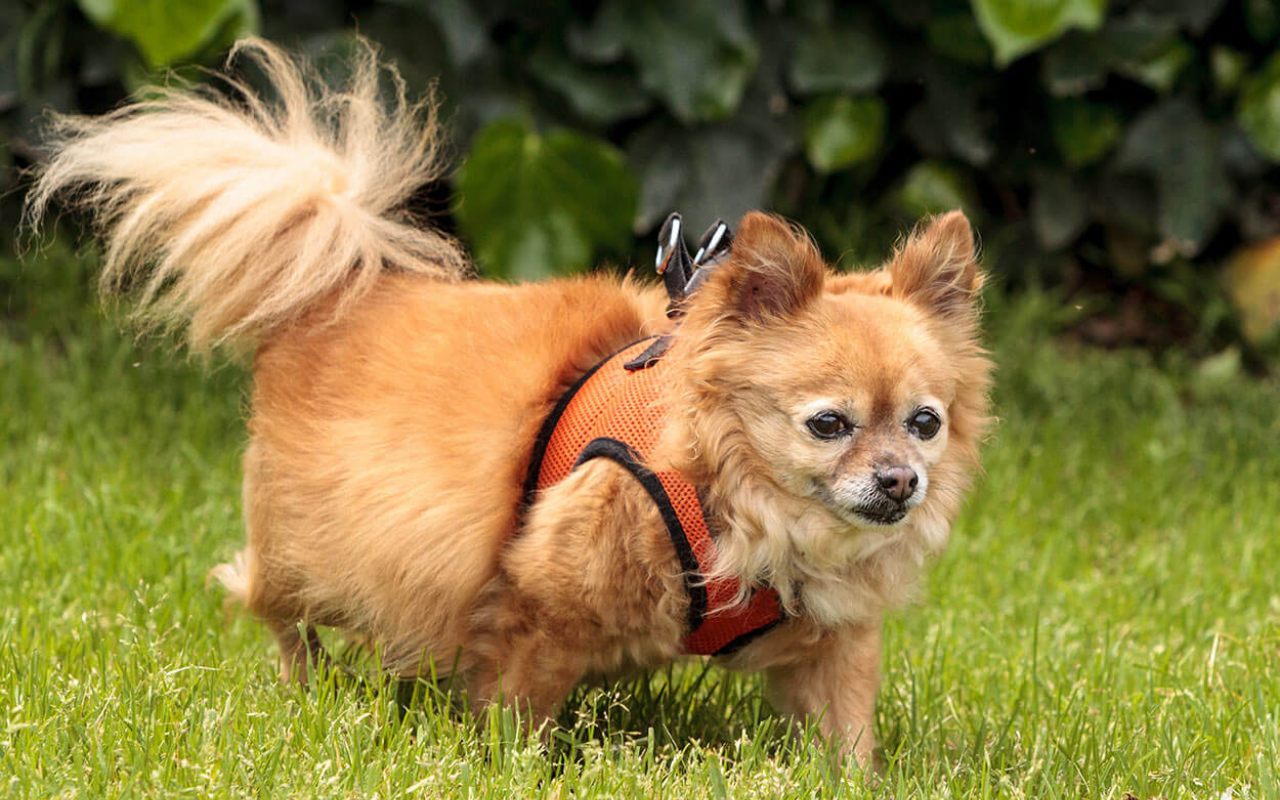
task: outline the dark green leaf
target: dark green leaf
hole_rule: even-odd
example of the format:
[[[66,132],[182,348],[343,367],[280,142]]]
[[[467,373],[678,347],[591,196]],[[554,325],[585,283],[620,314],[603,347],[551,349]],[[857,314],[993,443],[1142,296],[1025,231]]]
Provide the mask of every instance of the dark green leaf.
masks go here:
[[[529,62],[530,71],[546,85],[565,97],[575,112],[594,124],[606,125],[643,113],[653,105],[652,96],[640,89],[625,70],[599,66],[586,67],[569,59],[557,48],[545,47],[538,50]]]
[[[721,119],[730,116],[739,104],[758,58],[755,41],[749,29],[742,0],[683,0],[679,3],[658,5],[640,0],[611,0],[600,12],[588,40],[607,50],[602,44],[621,41],[637,66],[642,86],[662,99],[676,117],[685,122]]]
[[[1234,93],[1244,75],[1247,66],[1248,58],[1244,53],[1226,46],[1214,46],[1210,52],[1210,62],[1215,86],[1221,93],[1226,94]]]
[[[137,59],[133,49],[128,43],[115,37],[102,37],[86,42],[80,54],[81,62],[75,78],[85,87],[108,87],[119,78],[122,64],[129,59]]]
[[[1274,187],[1274,182],[1258,181],[1274,167],[1272,163],[1258,148],[1247,133],[1239,126],[1226,126],[1222,131],[1223,139],[1223,163],[1228,173],[1234,178],[1243,181],[1258,184],[1257,188],[1265,191]],[[1247,202],[1247,198],[1241,198],[1241,205],[1237,210],[1242,210],[1243,204]],[[1276,215],[1275,222],[1280,227],[1280,215]],[[1262,238],[1245,235],[1245,238]],[[1280,229],[1277,229],[1274,235],[1280,234]]]
[[[1099,175],[1089,196],[1091,218],[1105,222],[1110,227],[1126,228],[1144,237],[1153,237],[1157,235],[1158,200],[1153,182],[1140,175],[1106,171]]]
[[[1122,18],[1109,19],[1102,29],[1090,34],[1071,32],[1048,49],[1043,62],[1043,76],[1052,93],[1058,96],[1077,95],[1103,86],[1109,73],[1116,72],[1163,92],[1168,91],[1193,58],[1194,53],[1186,42],[1180,38],[1173,17],[1156,17],[1135,13]]]
[[[579,59],[596,63],[609,63],[621,60],[626,54],[627,33],[624,26],[616,24],[612,15],[606,16],[605,12],[600,12],[596,21],[589,25],[577,22],[569,26],[566,37],[567,51]]]
[[[463,67],[474,62],[484,50],[488,42],[488,30],[484,21],[467,0],[415,0],[412,5],[420,7],[432,18],[443,34],[452,64],[456,67]]]
[[[749,210],[767,207],[769,194],[783,160],[792,146],[781,132],[765,124],[745,124],[740,118],[731,123],[721,123],[690,130],[669,124],[657,123],[641,131],[628,146],[628,155],[642,173],[641,199],[636,231],[649,231],[671,211],[681,211],[691,230],[710,224],[717,218],[734,220]]]
[[[1226,0],[1141,0],[1136,4],[1140,12],[1147,15],[1166,18],[1198,35],[1203,33],[1209,25],[1221,12]]]
[[[1245,79],[1238,103],[1237,119],[1257,147],[1272,161],[1280,161],[1280,54],[1271,57],[1259,71]]]
[[[1112,20],[1097,35],[1098,40],[1109,55],[1109,63],[1112,70],[1160,92],[1167,92],[1184,69],[1194,59],[1194,52],[1179,34],[1176,17],[1170,16],[1161,17],[1138,13],[1132,13],[1123,18]]]
[[[1104,85],[1111,66],[1113,52],[1101,35],[1093,35],[1076,32],[1071,32],[1048,48],[1042,60],[1042,78],[1052,94],[1059,97],[1080,95]]]
[[[833,16],[830,0],[792,0],[791,6],[794,10],[794,15],[797,20],[807,23],[816,23],[825,24],[830,22]]]
[[[1069,165],[1079,167],[1094,163],[1111,151],[1120,138],[1122,131],[1120,116],[1112,107],[1101,103],[1080,99],[1069,98],[1055,101],[1050,105],[1050,122],[1055,143]]]
[[[1249,33],[1256,41],[1265,43],[1273,41],[1280,31],[1280,5],[1273,0],[1243,0],[1246,25]]]
[[[191,56],[212,43],[218,33],[232,26],[233,38],[255,32],[258,26],[258,12],[255,0],[184,0],[180,2],[167,2],[163,0],[78,0],[78,4],[87,17],[97,25],[134,42],[151,67],[162,67]]]
[[[874,97],[857,97],[834,96],[820,99],[807,108],[804,115],[806,153],[810,162],[822,173],[838,170],[869,159],[877,153],[883,141],[887,111],[883,101]]]
[[[1162,93],[1167,93],[1184,70],[1194,60],[1194,50],[1188,43],[1178,38],[1172,38],[1162,43],[1151,52],[1132,58],[1122,58],[1117,65],[1118,72]]]
[[[1188,256],[1195,255],[1216,229],[1223,209],[1230,196],[1231,187],[1223,167],[1220,133],[1205,120],[1198,109],[1185,100],[1177,99],[1163,102],[1139,117],[1130,128],[1118,156],[1118,166],[1123,169],[1145,174],[1155,183],[1159,203],[1158,230],[1179,253]]]
[[[887,57],[883,47],[866,24],[812,25],[800,36],[790,65],[789,76],[792,86],[801,93],[815,93],[845,91],[854,92],[869,92],[879,87],[884,78],[887,65]]]
[[[1094,30],[1101,24],[1105,15],[1107,0],[972,0],[975,17],[982,31],[993,46],[997,64],[1004,65],[1025,54],[1034,51],[1071,28]]]
[[[992,51],[973,17],[969,12],[941,13],[930,17],[925,29],[925,37],[931,49],[953,59],[964,63],[981,66],[990,63],[992,56]]]
[[[879,0],[878,5],[886,12],[900,25],[907,28],[919,28],[924,26],[939,10],[940,3],[936,0]]]
[[[976,215],[977,207],[973,200],[968,186],[959,171],[948,165],[935,161],[921,161],[909,170],[897,194],[896,203],[908,218],[917,218],[959,208],[972,215]]]
[[[636,207],[636,183],[620,153],[606,143],[574,132],[560,130],[541,136],[518,121],[506,120],[487,125],[476,137],[458,177],[458,218],[462,231],[472,243],[476,257],[489,275],[525,280],[589,268],[602,251],[625,252],[630,240],[630,226]]]
[[[1124,60],[1143,61],[1154,57],[1167,47],[1170,42],[1178,38],[1178,28],[1172,19],[1132,13],[1126,16],[1109,20],[1104,28],[1095,34],[1105,46],[1112,48],[1113,62],[1118,63]]]
[[[25,10],[20,4],[0,4],[0,113],[5,111],[17,104],[19,88],[18,42],[25,22]]]
[[[1045,249],[1056,250],[1073,242],[1088,222],[1087,198],[1069,175],[1055,172],[1041,175],[1036,179],[1030,205],[1031,222],[1038,240]]]
[[[988,132],[990,121],[989,114],[982,112],[975,88],[979,83],[969,71],[938,59],[925,57],[921,61],[918,74],[926,89],[925,99],[911,110],[905,122],[906,131],[926,154],[935,157],[957,157],[974,166],[986,165],[993,155],[994,147]]]

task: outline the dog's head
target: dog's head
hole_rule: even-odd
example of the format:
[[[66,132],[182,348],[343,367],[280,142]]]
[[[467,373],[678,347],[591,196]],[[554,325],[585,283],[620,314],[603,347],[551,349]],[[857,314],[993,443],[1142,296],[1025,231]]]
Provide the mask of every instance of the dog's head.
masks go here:
[[[922,224],[879,271],[839,275],[830,270],[807,235],[775,217],[754,212],[743,219],[731,256],[692,300],[680,336],[686,341],[690,448],[709,475],[771,488],[826,514],[833,527],[851,537],[901,527],[922,514],[949,522],[977,464],[977,448],[985,427],[990,365],[978,341],[977,297],[981,282],[970,224],[961,212],[952,212]]]

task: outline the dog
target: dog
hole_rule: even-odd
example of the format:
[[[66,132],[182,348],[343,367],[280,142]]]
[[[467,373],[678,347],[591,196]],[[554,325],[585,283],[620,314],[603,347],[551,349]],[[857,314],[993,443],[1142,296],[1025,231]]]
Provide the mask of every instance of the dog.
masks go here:
[[[829,268],[806,233],[777,217],[755,211],[744,216],[729,254],[673,317],[661,286],[600,274],[513,285],[473,279],[461,245],[404,211],[412,191],[442,175],[435,104],[408,101],[403,83],[368,44],[359,48],[347,83],[328,86],[310,67],[262,40],[247,40],[231,56],[255,63],[270,87],[262,92],[226,76],[228,91],[165,89],[100,118],[60,118],[51,133],[50,156],[30,192],[30,218],[37,227],[56,195],[89,211],[104,239],[103,287],[132,294],[142,327],[181,328],[197,353],[220,347],[252,355],[253,386],[242,487],[247,546],[212,575],[275,635],[282,679],[303,681],[323,654],[314,626],[332,626],[379,648],[386,668],[401,677],[450,670],[477,702],[519,704],[537,721],[551,719],[572,688],[589,677],[660,666],[687,653],[694,602],[717,586],[715,607],[697,609],[714,625],[763,597],[774,619],[716,657],[727,668],[765,672],[768,697],[785,714],[816,718],[825,734],[865,765],[871,756],[884,612],[910,599],[925,558],[940,551],[979,465],[992,365],[979,340],[981,274],[971,225],[958,210],[923,221],[876,270],[841,274]],[[669,344],[641,412],[651,414],[652,434],[641,459],[582,458],[552,485],[529,485],[530,463],[556,405],[599,364],[646,336]],[[672,511],[655,500],[654,475],[693,489],[677,521],[706,528],[694,566],[672,537]]]

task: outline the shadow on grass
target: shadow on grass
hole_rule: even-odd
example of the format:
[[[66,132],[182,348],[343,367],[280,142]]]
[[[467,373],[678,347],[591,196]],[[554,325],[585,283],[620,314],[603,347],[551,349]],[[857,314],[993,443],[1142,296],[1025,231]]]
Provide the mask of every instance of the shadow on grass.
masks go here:
[[[786,759],[789,753],[804,751],[807,759],[826,746],[812,725],[800,729],[773,712],[766,701],[758,678],[732,673],[698,660],[677,664],[655,671],[614,680],[582,684],[568,697],[552,726],[532,731],[518,709],[495,706],[476,714],[466,695],[442,669],[438,678],[399,679],[382,671],[377,655],[353,643],[335,646],[329,668],[317,671],[312,681],[312,690],[351,698],[361,696],[370,704],[393,702],[400,721],[418,735],[427,735],[444,719],[451,724],[474,728],[474,735],[493,751],[537,746],[555,763],[562,766],[582,759],[585,752],[626,749],[664,759],[692,748],[716,752],[730,759],[747,748],[753,757]]]

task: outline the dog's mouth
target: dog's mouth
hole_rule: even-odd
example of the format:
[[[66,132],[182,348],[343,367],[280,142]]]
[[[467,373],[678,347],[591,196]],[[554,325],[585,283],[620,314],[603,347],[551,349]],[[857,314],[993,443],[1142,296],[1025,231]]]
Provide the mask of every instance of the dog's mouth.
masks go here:
[[[904,504],[884,503],[878,503],[854,507],[849,510],[852,515],[861,521],[873,526],[892,526],[902,521],[907,515],[908,509]]]
[[[818,481],[813,481],[814,492],[837,516],[860,527],[890,527],[904,520],[911,508],[908,504],[880,498],[852,505],[840,502],[826,485]]]

